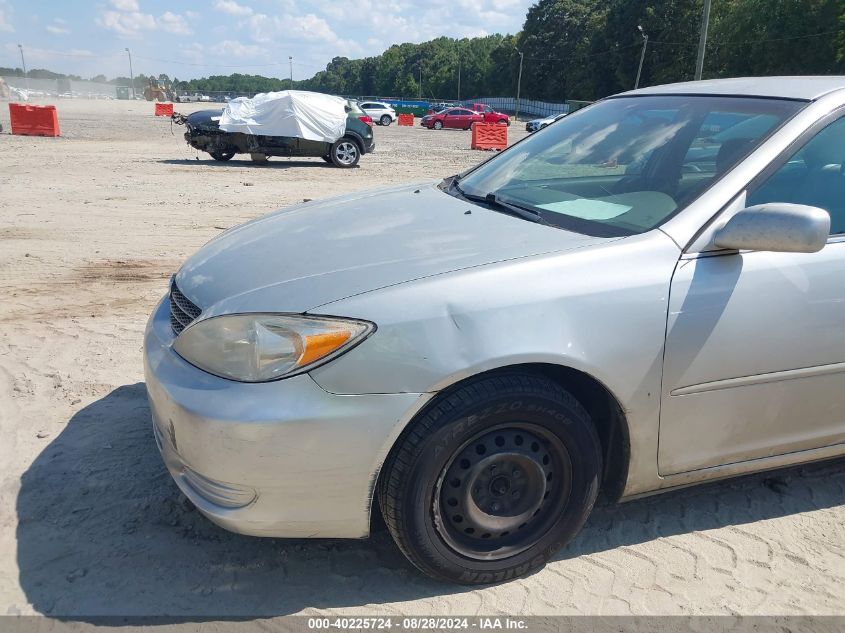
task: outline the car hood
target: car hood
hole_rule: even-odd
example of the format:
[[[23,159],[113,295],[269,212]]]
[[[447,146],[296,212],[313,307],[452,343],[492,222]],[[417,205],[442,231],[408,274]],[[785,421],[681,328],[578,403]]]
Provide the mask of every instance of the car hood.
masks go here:
[[[208,109],[194,112],[189,115],[186,120],[186,123],[195,129],[207,129],[211,128],[215,129],[219,129],[219,120],[223,111],[222,109]]]
[[[608,240],[545,226],[477,206],[442,192],[434,182],[396,187],[303,204],[288,210],[276,212],[232,229],[209,242],[186,262],[175,278],[180,290],[209,316],[227,313],[261,311],[303,312],[346,297],[413,280],[501,261],[576,248]]]

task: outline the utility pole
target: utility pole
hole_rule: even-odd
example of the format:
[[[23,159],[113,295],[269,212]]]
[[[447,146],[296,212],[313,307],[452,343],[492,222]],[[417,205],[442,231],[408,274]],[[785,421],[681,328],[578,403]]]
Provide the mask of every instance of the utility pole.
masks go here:
[[[460,102],[461,86],[461,67],[462,61],[460,57],[459,58],[458,74],[457,89],[457,101]]]
[[[706,45],[709,23],[709,19],[711,4],[711,0],[704,0],[704,4],[701,27],[695,76],[695,80],[698,81],[702,79],[704,60]]]
[[[516,98],[515,113],[515,120],[519,121],[518,120],[520,100],[522,70],[523,68],[524,53],[515,47],[520,56],[520,62],[518,76],[517,94]]]
[[[18,46],[20,53],[22,64],[23,72],[25,80],[26,90],[29,91],[29,84],[27,72],[24,57],[23,49],[21,44],[18,44]]]
[[[418,99],[421,100],[422,92],[422,68],[421,63],[420,61],[419,68],[419,74],[418,95]]]
[[[638,69],[634,88],[635,90],[638,88],[639,84],[648,42],[648,35],[644,31],[641,25],[637,27],[643,39],[643,46],[642,50]]]
[[[127,46],[124,50],[128,53],[130,72],[130,80],[133,102],[136,98],[134,82],[134,77],[132,65],[131,54],[130,50]]]
[[[289,56],[290,72],[290,89],[293,89],[293,73],[292,60],[293,60],[292,56]]]

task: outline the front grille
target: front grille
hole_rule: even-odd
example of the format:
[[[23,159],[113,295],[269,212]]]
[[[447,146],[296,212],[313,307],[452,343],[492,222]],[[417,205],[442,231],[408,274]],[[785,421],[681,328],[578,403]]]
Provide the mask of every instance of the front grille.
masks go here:
[[[174,279],[171,283],[170,294],[170,321],[172,328],[176,334],[180,333],[201,314],[201,309],[189,300],[178,288]]]

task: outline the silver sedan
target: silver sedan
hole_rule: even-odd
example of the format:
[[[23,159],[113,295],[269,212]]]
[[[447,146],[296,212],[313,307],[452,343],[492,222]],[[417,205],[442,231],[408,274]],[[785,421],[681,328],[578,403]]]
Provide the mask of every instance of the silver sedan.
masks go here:
[[[695,483],[844,454],[845,437],[845,77],[722,80],[651,88],[604,99],[534,134],[473,170],[444,180],[306,203],[230,230],[208,243],[181,267],[150,320],[145,337],[145,370],[156,438],[167,467],[181,489],[210,520],[239,533],[278,537],[367,537],[376,504],[398,546],[418,569],[440,580],[479,585],[521,576],[541,566],[580,531],[600,491],[610,500],[623,500]]]

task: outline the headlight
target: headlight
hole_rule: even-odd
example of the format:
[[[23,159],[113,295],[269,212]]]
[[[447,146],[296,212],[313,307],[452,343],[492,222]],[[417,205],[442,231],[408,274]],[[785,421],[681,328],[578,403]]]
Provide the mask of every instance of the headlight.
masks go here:
[[[218,316],[196,322],[185,329],[175,340],[173,348],[185,360],[203,370],[220,377],[243,382],[265,382],[293,375],[330,360],[350,349],[369,335],[376,328],[372,323],[349,319],[296,315],[266,314],[242,314]]]

